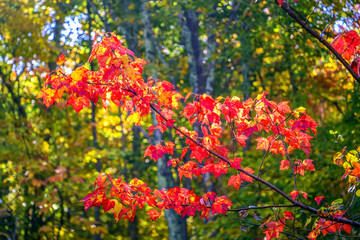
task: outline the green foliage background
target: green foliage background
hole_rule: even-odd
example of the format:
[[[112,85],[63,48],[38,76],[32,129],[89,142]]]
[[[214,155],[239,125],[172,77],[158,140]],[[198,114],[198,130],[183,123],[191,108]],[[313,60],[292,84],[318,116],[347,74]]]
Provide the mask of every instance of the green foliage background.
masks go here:
[[[135,224],[115,222],[111,214],[100,212],[100,221],[96,223],[94,209],[85,212],[79,200],[92,190],[93,183],[98,173],[96,165],[100,163],[102,171],[129,179],[138,177],[155,189],[157,185],[157,167],[153,162],[143,159],[143,153],[150,142],[146,133],[127,123],[127,113],[112,105],[106,112],[100,106],[94,111],[87,109],[78,114],[61,102],[47,109],[36,97],[43,85],[45,75],[56,67],[56,58],[63,52],[71,60],[68,71],[86,63],[90,51],[89,47],[95,32],[115,32],[137,56],[145,58],[144,13],[141,6],[149,13],[156,59],[147,65],[145,75],[157,74],[158,79],[173,81],[183,94],[191,91],[191,52],[181,23],[185,12],[193,11],[197,30],[197,40],[201,50],[203,74],[208,77],[213,73],[214,84],[211,90],[212,96],[227,96],[254,97],[262,91],[268,91],[271,100],[289,101],[293,108],[303,106],[319,124],[317,137],[312,141],[312,158],[317,172],[308,172],[298,180],[300,189],[307,192],[309,197],[306,203],[316,207],[314,197],[324,193],[327,203],[342,197],[346,204],[351,199],[346,181],[340,182],[343,170],[332,163],[332,155],[346,146],[350,150],[359,147],[360,110],[359,86],[326,50],[282,11],[274,1],[213,1],[197,0],[191,1],[101,0],[49,1],[21,0],[0,0],[0,207],[0,239],[90,239],[98,237],[105,239],[168,239],[168,228],[164,216],[152,223],[146,214],[139,212]],[[359,31],[359,5],[352,1],[300,1],[296,4],[290,3],[295,12],[308,22],[310,26],[321,31],[329,25],[324,35],[330,41],[340,32],[352,29]],[[256,226],[278,209],[249,212],[248,217],[238,220],[237,212],[227,217],[214,216],[207,223],[198,218],[186,218],[188,239],[262,239],[261,230]],[[228,175],[215,180],[212,175],[209,180],[217,193],[229,196],[237,206],[272,203],[281,204],[287,203],[278,195],[270,191],[260,190],[256,184],[241,187],[239,191],[227,186]],[[263,168],[263,177],[288,193],[294,189],[290,172],[278,170],[281,156],[268,156]],[[256,149],[256,143],[252,137],[250,146],[246,151],[238,146],[234,155],[245,158],[244,165],[257,169],[264,153]],[[204,192],[208,183],[201,177],[192,181],[179,180],[174,170],[175,183],[184,187],[192,187],[199,194]],[[305,223],[308,217],[298,208],[296,214]],[[232,148],[230,132],[223,145]],[[304,153],[296,152],[292,158],[305,159]],[[93,126],[96,126],[97,144],[94,144]],[[360,206],[357,200],[354,206],[354,215]],[[297,233],[306,238],[309,231]],[[151,126],[151,118],[142,125]],[[307,227],[311,230],[315,216]],[[92,113],[96,123],[91,120]]]

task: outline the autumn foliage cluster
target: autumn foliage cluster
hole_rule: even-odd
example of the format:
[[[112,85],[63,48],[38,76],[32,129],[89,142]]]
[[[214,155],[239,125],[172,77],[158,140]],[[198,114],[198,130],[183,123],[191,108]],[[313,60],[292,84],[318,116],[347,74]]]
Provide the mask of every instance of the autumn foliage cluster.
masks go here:
[[[157,124],[149,127],[149,133],[159,130],[163,133],[170,128],[175,128],[177,137],[185,139],[185,145],[178,145],[171,141],[150,145],[143,156],[157,161],[166,154],[172,156],[167,164],[177,169],[180,177],[192,178],[204,174],[210,173],[217,177],[228,174],[228,186],[239,189],[243,182],[259,181],[272,188],[271,184],[261,179],[241,158],[231,157],[231,152],[222,142],[224,130],[230,129],[238,144],[245,147],[247,139],[255,133],[263,133],[261,137],[256,137],[257,149],[280,155],[284,158],[279,164],[279,169],[285,171],[293,171],[294,179],[296,174],[303,175],[310,171],[315,171],[313,160],[308,159],[292,161],[289,156],[295,150],[303,151],[309,157],[311,149],[310,140],[315,136],[317,124],[306,112],[305,108],[290,109],[288,102],[277,103],[266,99],[266,91],[253,99],[242,101],[237,97],[213,98],[207,94],[199,95],[188,93],[185,97],[169,82],[151,78],[144,80],[142,76],[143,66],[147,63],[121,44],[120,40],[114,35],[103,36],[99,43],[95,36],[94,45],[89,61],[97,60],[99,67],[97,71],[91,71],[84,67],[79,67],[68,75],[62,66],[66,60],[63,54],[58,60],[58,68],[46,77],[45,86],[39,95],[47,106],[61,100],[66,92],[67,105],[71,105],[79,113],[84,106],[89,107],[91,101],[96,104],[100,101],[105,110],[111,102],[130,113],[128,122],[138,124],[153,111],[156,115]],[[177,187],[169,189],[151,189],[142,181],[136,178],[127,183],[122,177],[116,178],[107,174],[100,174],[96,180],[93,191],[83,199],[85,211],[94,206],[102,206],[105,212],[113,213],[115,220],[133,220],[138,209],[143,209],[146,204],[152,208],[147,213],[153,221],[161,215],[160,210],[173,209],[182,216],[195,216],[198,211],[202,218],[208,218],[212,214],[226,215],[228,211],[232,211],[233,202],[226,196],[220,196],[214,192],[208,192],[201,195],[194,194],[194,190]],[[322,231],[323,235],[344,231],[351,233],[351,227],[347,224],[331,221],[337,218],[342,218],[345,212],[336,207],[319,218],[308,238],[315,239]],[[267,239],[278,238],[286,225],[287,220],[293,219],[293,213],[285,211],[282,216],[275,219],[270,218],[262,224]],[[304,191],[298,190],[295,183],[295,190],[286,196],[295,205],[299,204],[299,194],[307,200],[308,194]],[[180,116],[185,117],[191,125],[197,126],[197,132],[179,125],[177,120]],[[357,165],[352,165],[357,171],[346,168],[347,174],[356,178],[359,177]],[[184,162],[184,155],[191,153],[189,161]],[[319,203],[325,197],[319,196],[314,199]],[[340,42],[347,37],[343,36],[334,41]],[[175,151],[180,151],[180,158],[175,157]],[[336,164],[341,165],[342,161],[337,159]]]
[[[360,239],[360,140],[358,130],[360,126],[360,0],[316,0],[235,1],[99,0],[47,1],[5,0],[0,3],[0,239],[142,239],[167,239],[176,240],[199,239]]]

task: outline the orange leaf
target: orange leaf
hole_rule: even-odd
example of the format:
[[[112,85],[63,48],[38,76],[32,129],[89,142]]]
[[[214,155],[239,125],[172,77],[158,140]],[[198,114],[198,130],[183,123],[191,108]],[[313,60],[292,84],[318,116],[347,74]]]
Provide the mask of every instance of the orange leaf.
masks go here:
[[[263,137],[260,137],[254,140],[258,141],[257,142],[257,148],[255,149],[262,149],[267,151],[269,147],[269,140],[268,142],[267,138]]]
[[[66,54],[62,53],[57,60],[57,65],[61,65],[65,63],[66,62],[65,55]]]
[[[286,211],[283,213],[285,219],[294,219],[292,212]]]

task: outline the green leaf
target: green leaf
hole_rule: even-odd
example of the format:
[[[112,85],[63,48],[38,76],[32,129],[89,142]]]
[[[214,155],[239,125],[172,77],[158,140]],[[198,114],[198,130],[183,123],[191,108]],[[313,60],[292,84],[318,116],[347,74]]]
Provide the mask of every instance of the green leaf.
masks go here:
[[[338,200],[334,200],[331,204],[331,206],[339,205],[343,203],[343,199],[336,199]]]
[[[309,217],[305,223],[304,227],[305,227],[311,223],[312,217]]]

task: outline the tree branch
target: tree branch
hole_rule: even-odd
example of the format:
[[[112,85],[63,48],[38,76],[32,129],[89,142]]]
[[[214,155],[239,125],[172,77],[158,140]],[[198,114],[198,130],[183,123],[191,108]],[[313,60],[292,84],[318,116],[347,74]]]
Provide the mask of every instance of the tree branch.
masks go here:
[[[344,59],[340,53],[336,51],[334,47],[327,41],[322,37],[321,37],[319,33],[314,30],[305,22],[291,10],[291,9],[287,6],[286,1],[282,3],[281,8],[291,17],[297,22],[307,31],[320,42],[328,49],[329,49],[331,53],[333,53],[336,57],[349,72],[353,77],[356,81],[360,83],[360,75],[356,74],[356,73],[351,67],[349,63]]]
[[[257,176],[250,173],[243,169],[239,168],[237,170],[254,179],[262,183],[277,192],[294,205],[299,207],[305,210],[316,214],[319,215],[319,211],[316,209],[311,207],[292,199],[289,195],[286,194],[281,190],[272,184],[261,178],[257,177]],[[203,148],[208,152],[214,156],[227,163],[231,166],[231,164],[230,160],[209,149],[194,139],[189,136],[177,127],[173,125],[172,127],[179,132],[188,139],[199,146]],[[337,218],[332,216],[328,216],[326,217],[322,216],[322,218],[325,218],[334,221],[351,225],[360,228],[360,223],[353,220],[341,218]],[[163,119],[168,122],[168,119],[152,104],[150,104],[150,108]],[[136,92],[134,94],[138,95],[136,93]]]
[[[295,205],[293,204],[291,205],[276,205],[260,206],[251,206],[243,208],[235,209],[230,209],[227,211],[235,211],[250,210],[259,209],[274,208],[278,208],[291,207],[295,207]]]

